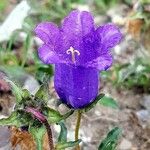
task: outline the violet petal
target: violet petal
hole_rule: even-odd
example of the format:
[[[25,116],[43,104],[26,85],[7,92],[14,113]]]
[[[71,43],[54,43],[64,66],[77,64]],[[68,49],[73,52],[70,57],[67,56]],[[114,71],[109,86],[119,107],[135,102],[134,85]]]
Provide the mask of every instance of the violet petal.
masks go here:
[[[113,59],[111,55],[106,53],[107,54],[104,54],[100,56],[95,59],[94,59],[91,61],[86,63],[85,65],[86,67],[90,67],[100,70],[98,71],[102,71],[106,70],[112,65]]]
[[[50,45],[43,44],[38,50],[38,55],[42,62],[46,64],[53,64],[60,63],[64,63],[64,60],[60,57],[62,56],[58,56],[60,55],[56,53],[53,49],[53,47],[50,47]]]
[[[65,51],[71,47],[72,47],[80,52],[80,54],[84,53],[82,44],[83,40],[83,37],[93,31],[94,31],[94,23],[93,18],[90,13],[85,11],[80,11],[77,10],[73,11],[65,18],[63,22],[61,32],[63,41],[63,45],[64,51]]]
[[[122,35],[119,29],[116,25],[112,24],[108,23],[110,24],[106,24],[97,28],[96,32],[100,39],[101,45],[99,49],[99,55],[100,55],[107,52],[110,49],[117,45],[121,40],[122,39]]]
[[[47,43],[54,45],[56,42],[59,35],[59,30],[57,26],[58,25],[53,24],[55,23],[47,22],[43,22],[38,25],[37,26],[34,31],[36,33],[37,37],[39,37],[43,42],[49,44]]]
[[[93,101],[96,97],[98,93],[98,72],[96,69],[90,68],[79,67],[66,65],[67,64],[56,64],[55,67],[54,80],[55,88],[59,96],[62,101],[63,102],[69,106],[76,109],[78,108],[82,108],[84,107]]]

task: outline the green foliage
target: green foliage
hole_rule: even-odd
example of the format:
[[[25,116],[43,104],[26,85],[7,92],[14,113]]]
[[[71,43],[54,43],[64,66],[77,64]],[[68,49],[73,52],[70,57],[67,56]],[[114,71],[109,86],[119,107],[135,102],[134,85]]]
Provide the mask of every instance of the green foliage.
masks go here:
[[[58,139],[58,143],[62,143],[67,142],[67,129],[64,123],[62,122],[57,123],[60,125],[61,129]]]
[[[56,150],[64,150],[65,148],[74,147],[78,145],[81,141],[82,140],[78,140],[76,141],[71,141],[57,144],[56,146]]]
[[[13,93],[14,94],[16,99],[16,103],[20,103],[22,101],[23,97],[23,93],[22,89],[13,82],[11,80],[7,79],[5,80],[11,85]]]
[[[20,127],[22,124],[19,119],[18,112],[14,111],[15,112],[12,112],[10,116],[7,118],[0,119],[0,125],[7,126],[5,125],[9,126],[13,126]]]
[[[28,52],[31,45],[31,35],[32,34],[28,33],[24,43],[23,44],[23,51],[24,49],[23,53],[23,57],[24,55],[23,60],[21,65],[23,68],[27,60],[28,56]]]
[[[99,8],[102,10],[100,11],[104,11],[108,10],[108,8],[112,7],[118,3],[119,3],[119,0],[94,0],[95,5]]]
[[[41,83],[49,82],[47,81],[49,80],[52,75],[53,77],[53,69],[52,65],[46,65],[37,63],[36,65],[35,72],[36,72],[35,76],[37,80]]]
[[[118,109],[119,107],[117,103],[113,98],[106,96],[104,96],[99,102],[100,104],[104,106],[113,108],[114,109]]]
[[[63,119],[63,115],[62,115],[57,111],[51,108],[47,107],[45,107],[43,111],[43,115],[44,113],[47,117],[49,123],[56,123],[62,120]]]
[[[122,130],[119,128],[117,127],[113,129],[107,134],[107,137],[103,140],[99,146],[98,150],[116,150],[117,143],[119,139],[119,138],[121,135]]]
[[[4,14],[4,10],[5,10],[9,3],[7,0],[1,0],[0,3],[0,20],[3,20],[4,19],[4,15],[2,14]]]
[[[65,122],[59,122],[58,124],[60,125],[61,129],[58,139],[58,143],[56,145],[55,149],[58,150],[65,150],[65,148],[74,147],[78,145],[81,141],[82,140],[72,141],[67,142],[67,129],[64,123]]]
[[[60,112],[48,107],[44,107],[43,109],[42,107],[43,115],[44,113],[46,117],[47,115],[47,119],[50,124],[52,123],[56,123],[60,122],[60,121],[65,119],[69,117],[69,116],[73,114],[73,112],[75,111],[71,110],[65,114],[64,115],[60,114]]]
[[[62,18],[68,14],[71,10],[72,9],[72,5],[71,5],[73,1],[71,0],[58,1],[54,0],[48,0],[44,3],[39,2],[38,4],[36,0],[28,0],[29,3],[33,10],[34,10],[29,17],[28,16],[25,20],[24,28],[26,28],[31,31],[35,26],[38,22],[45,21],[49,21],[51,20],[53,22],[60,23]]]
[[[43,137],[46,131],[45,127],[43,126],[37,128],[36,126],[31,126],[29,129],[29,131],[33,136],[36,142],[37,146],[37,150],[43,150]]]
[[[104,96],[104,94],[99,94],[92,103],[85,107],[86,108],[81,109],[82,112],[87,112],[96,106],[96,105]]]
[[[150,0],[138,0],[143,4],[150,4]]]
[[[42,84],[44,85],[41,85],[39,89],[35,95],[35,99],[44,100],[42,101],[48,102],[49,96],[48,89],[48,85]]]
[[[149,75],[150,71],[150,67],[149,63],[142,59],[137,59],[133,62],[135,63],[130,64],[130,63],[122,65],[118,65],[114,66],[113,70],[109,71],[108,73],[106,72],[102,73],[102,77],[108,79],[106,80],[110,80],[116,87],[123,87],[129,89],[140,89],[142,93],[143,92],[150,92],[150,79]]]
[[[42,150],[42,140],[46,129],[45,128],[42,124],[42,123],[45,125],[42,121],[39,121],[39,118],[37,119],[35,114],[30,113],[27,108],[32,108],[30,109],[36,110],[37,113],[41,113],[41,116],[44,116],[50,125],[52,123],[57,123],[67,118],[71,115],[72,115],[74,111],[72,110],[69,111],[64,114],[65,115],[60,114],[60,112],[49,107],[47,105],[48,100],[46,99],[48,98],[47,94],[48,88],[44,85],[41,86],[35,95],[32,95],[28,90],[18,87],[15,83],[8,79],[5,80],[8,82],[9,82],[12,88],[13,93],[16,98],[16,102],[15,111],[7,118],[0,119],[0,125],[16,126],[17,127],[27,126],[29,127],[29,131],[33,136],[37,144],[37,148],[38,150]],[[59,141],[61,142],[58,146],[58,148],[69,147],[76,145],[79,141],[73,142],[65,142],[64,137],[67,136],[67,131],[65,132],[66,129],[62,122],[60,123],[61,127],[61,133],[59,137]],[[42,113],[41,111],[42,109]]]

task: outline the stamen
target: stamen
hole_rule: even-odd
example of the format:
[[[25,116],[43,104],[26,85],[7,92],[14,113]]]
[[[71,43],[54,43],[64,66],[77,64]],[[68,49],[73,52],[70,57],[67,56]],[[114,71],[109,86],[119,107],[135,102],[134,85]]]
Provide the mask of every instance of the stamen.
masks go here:
[[[79,57],[80,53],[77,49],[76,51],[72,46],[66,51],[67,54],[71,54],[73,63],[75,63],[76,59],[75,61],[75,52]]]

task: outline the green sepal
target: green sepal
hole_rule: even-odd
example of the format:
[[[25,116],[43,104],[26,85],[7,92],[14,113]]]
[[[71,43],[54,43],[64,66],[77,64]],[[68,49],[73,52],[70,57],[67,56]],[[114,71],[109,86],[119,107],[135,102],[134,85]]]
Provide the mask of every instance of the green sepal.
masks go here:
[[[29,127],[29,131],[32,135],[34,139],[36,142],[37,150],[43,150],[43,138],[46,131],[45,127],[44,126],[44,125],[40,127],[32,126]]]
[[[60,113],[60,112],[49,107],[44,107],[43,106],[42,111],[45,116],[47,116],[47,119],[50,125],[52,123],[57,123],[61,121],[62,120],[66,119],[67,118],[71,115],[72,115],[74,111],[72,110],[63,115],[61,114]]]
[[[103,96],[99,102],[99,104],[104,105],[102,106],[110,107],[114,109],[118,109],[119,107],[117,103],[113,98],[106,96],[104,96],[104,98]]]
[[[68,112],[64,114],[62,119],[65,120],[66,119],[74,113],[74,110],[72,110],[68,111]]]
[[[20,120],[19,115],[18,117],[18,112],[14,111],[15,112],[12,112],[10,116],[7,118],[0,119],[0,125],[7,126],[14,126],[19,127],[23,125]]]
[[[98,150],[116,150],[117,143],[119,139],[120,135],[121,137],[122,130],[120,128],[116,127],[110,131],[107,135],[107,136],[100,144]]]
[[[87,112],[96,106],[96,105],[104,96],[104,94],[99,94],[92,103],[87,106],[86,107],[81,109],[81,112]]]
[[[60,114],[60,112],[53,109],[49,107],[44,107],[42,110],[43,114],[48,117],[47,118],[47,119],[49,123],[49,124],[54,123],[60,122],[62,120],[63,116],[63,115]]]
[[[66,142],[58,143],[55,148],[57,150],[64,150],[66,148],[70,147],[74,147],[78,145],[80,145],[78,144],[82,141],[80,139],[76,141],[72,141]]]

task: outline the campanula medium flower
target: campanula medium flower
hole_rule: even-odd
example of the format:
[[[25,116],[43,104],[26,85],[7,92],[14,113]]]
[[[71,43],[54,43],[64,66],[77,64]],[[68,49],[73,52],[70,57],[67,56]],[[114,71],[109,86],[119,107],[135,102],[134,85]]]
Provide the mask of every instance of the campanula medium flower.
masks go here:
[[[53,23],[49,22],[44,22],[39,24],[35,29],[36,35],[45,43],[39,48],[38,52],[39,58],[46,64],[55,64],[54,82],[56,91],[63,102],[69,106],[76,109],[84,107],[90,103],[94,100],[98,93],[99,79],[98,75],[99,71],[106,70],[111,66],[112,62],[112,57],[110,51],[110,49],[120,42],[122,36],[118,28],[113,24],[106,24],[102,26],[96,27],[92,16],[89,12],[83,11],[74,10],[65,18],[63,22],[61,27],[59,27]]]

